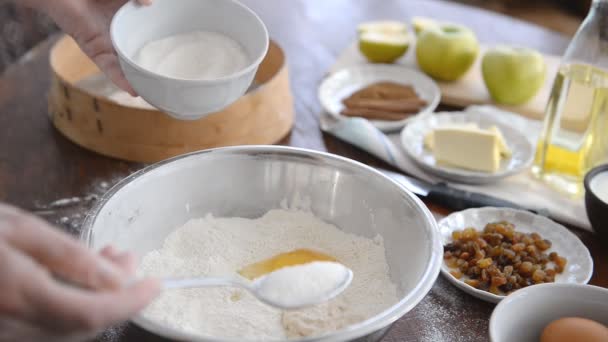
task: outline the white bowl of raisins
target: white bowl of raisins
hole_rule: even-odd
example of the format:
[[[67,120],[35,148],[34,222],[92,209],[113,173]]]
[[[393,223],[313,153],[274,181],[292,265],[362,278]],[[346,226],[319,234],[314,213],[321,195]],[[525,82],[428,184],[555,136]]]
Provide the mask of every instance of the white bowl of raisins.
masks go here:
[[[444,258],[441,271],[444,276],[457,287],[482,300],[497,303],[510,293],[532,285],[546,283],[562,283],[585,284],[590,280],[593,270],[593,261],[588,250],[578,237],[561,225],[545,217],[530,212],[504,208],[479,208],[453,213],[438,222],[444,248]]]

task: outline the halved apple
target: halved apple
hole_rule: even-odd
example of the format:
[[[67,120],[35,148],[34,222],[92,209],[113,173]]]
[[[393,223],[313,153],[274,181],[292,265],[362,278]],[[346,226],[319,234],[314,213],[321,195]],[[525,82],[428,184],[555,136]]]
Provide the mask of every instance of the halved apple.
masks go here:
[[[411,38],[406,24],[401,22],[393,21],[380,21],[376,22],[369,22],[361,24],[358,28],[359,36],[359,48],[362,54],[372,63],[392,63],[404,55],[407,51],[411,42]]]

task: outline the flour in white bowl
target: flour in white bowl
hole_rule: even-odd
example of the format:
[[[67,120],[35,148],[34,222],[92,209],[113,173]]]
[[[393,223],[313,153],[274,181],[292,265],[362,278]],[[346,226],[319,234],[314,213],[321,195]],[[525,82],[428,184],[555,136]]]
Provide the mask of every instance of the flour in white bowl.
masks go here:
[[[309,212],[281,210],[272,210],[262,217],[257,219],[207,217],[190,221],[168,236],[161,249],[149,252],[143,259],[139,269],[139,274],[160,277],[224,276],[235,275],[237,270],[254,262],[260,261],[288,251],[304,248],[314,250],[331,255],[353,271],[354,277],[352,283],[342,294],[330,301],[313,307],[295,311],[281,311],[260,302],[252,295],[244,290],[236,288],[209,288],[166,291],[144,311],[144,317],[185,332],[208,337],[265,341],[316,335],[341,329],[369,318],[383,311],[398,301],[396,286],[390,281],[383,240],[380,236],[371,239],[343,232],[335,226],[322,221]]]
[[[174,35],[146,43],[137,53],[134,58],[135,63],[144,68],[155,73],[169,77],[183,79],[202,80],[215,79],[231,75],[245,68],[249,63],[249,57],[245,49],[240,43],[228,36],[217,32],[203,31],[196,31]]]

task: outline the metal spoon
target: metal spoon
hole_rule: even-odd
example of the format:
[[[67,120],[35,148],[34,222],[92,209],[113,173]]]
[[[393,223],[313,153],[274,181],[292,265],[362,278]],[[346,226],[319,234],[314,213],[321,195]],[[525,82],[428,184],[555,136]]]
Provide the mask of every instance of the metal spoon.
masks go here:
[[[299,300],[292,298],[288,301],[275,298],[265,290],[273,280],[272,275],[280,270],[275,271],[250,282],[242,278],[232,277],[205,277],[201,278],[163,279],[163,286],[165,290],[190,288],[211,287],[220,287],[225,286],[242,288],[248,291],[261,301],[269,305],[280,309],[289,310],[293,310],[315,305],[329,300],[335,297],[344,291],[350,284],[353,278],[353,272],[348,268],[340,264],[341,268],[337,268],[340,273],[340,281],[336,283],[335,287],[326,289],[312,297],[304,298]],[[294,287],[299,284],[293,283]],[[295,279],[301,284],[300,280]]]

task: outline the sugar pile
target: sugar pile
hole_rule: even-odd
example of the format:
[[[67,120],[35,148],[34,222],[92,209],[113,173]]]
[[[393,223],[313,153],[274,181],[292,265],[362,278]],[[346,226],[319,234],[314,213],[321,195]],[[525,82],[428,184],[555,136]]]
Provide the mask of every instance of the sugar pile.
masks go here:
[[[203,31],[195,31],[175,35],[148,42],[137,51],[133,59],[139,66],[152,72],[168,77],[195,80],[202,80],[215,79],[231,75],[245,68],[249,63],[249,57],[247,52],[241,44],[228,36],[215,32]],[[114,85],[105,75],[98,73],[77,82],[76,86],[93,95],[106,98],[123,106],[151,110],[156,109],[140,97],[134,97]]]
[[[235,73],[245,68],[249,62],[249,57],[245,49],[240,43],[226,35],[217,32],[203,31],[196,31],[174,35],[147,43],[134,55],[134,60],[140,67],[161,75],[174,78],[204,80],[221,78]]]
[[[265,299],[276,305],[278,304],[281,308],[299,308],[308,303],[315,303],[329,297],[332,293],[336,293],[347,284],[350,272],[348,268],[339,263],[323,261],[319,261],[306,264],[286,267],[274,271],[267,275],[256,280],[257,288],[257,292]]]

